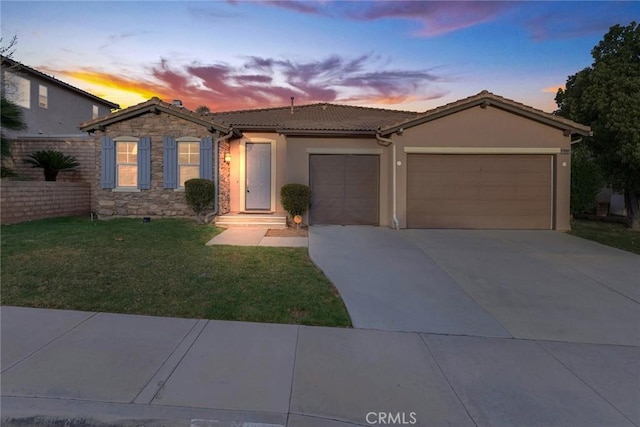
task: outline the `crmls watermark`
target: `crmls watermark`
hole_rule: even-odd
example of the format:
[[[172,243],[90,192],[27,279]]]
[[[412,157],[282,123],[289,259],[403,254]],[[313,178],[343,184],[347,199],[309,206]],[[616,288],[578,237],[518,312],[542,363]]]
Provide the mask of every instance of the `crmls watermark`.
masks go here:
[[[366,415],[366,422],[370,425],[413,425],[417,423],[417,416],[416,412],[394,412],[368,412]]]

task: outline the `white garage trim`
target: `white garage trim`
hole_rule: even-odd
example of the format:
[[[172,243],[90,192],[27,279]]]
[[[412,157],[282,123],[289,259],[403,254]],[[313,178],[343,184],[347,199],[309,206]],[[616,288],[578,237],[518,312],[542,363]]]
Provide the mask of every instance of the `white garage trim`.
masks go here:
[[[422,154],[561,154],[561,148],[529,147],[419,147],[407,146],[403,148],[405,153]]]
[[[383,149],[353,148],[307,148],[306,152],[310,154],[339,154],[370,155],[379,155],[383,154]]]

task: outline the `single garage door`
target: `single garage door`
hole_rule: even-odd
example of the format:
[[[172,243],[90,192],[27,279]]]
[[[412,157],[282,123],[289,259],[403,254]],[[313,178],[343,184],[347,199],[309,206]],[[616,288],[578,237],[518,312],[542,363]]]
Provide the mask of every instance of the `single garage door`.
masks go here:
[[[310,183],[312,199],[310,210],[310,224],[369,225],[378,225],[379,195],[379,155],[334,155],[312,154],[310,158]]]
[[[407,224],[409,228],[460,228],[483,229],[552,229],[553,189],[552,155],[456,155],[408,154],[407,161],[408,174],[407,181]]]

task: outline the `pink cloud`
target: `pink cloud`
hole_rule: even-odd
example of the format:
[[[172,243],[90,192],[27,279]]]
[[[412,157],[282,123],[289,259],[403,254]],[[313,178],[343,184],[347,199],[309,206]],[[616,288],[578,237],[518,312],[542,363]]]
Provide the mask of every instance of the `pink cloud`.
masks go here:
[[[73,71],[51,70],[90,82],[94,82],[145,96],[157,96],[165,100],[181,99],[187,108],[194,109],[201,105],[206,105],[213,111],[261,108],[287,105],[293,95],[298,103],[335,102],[346,102],[389,105],[410,101],[431,99],[432,94],[443,90],[438,85],[447,81],[446,77],[435,73],[431,70],[391,70],[379,69],[378,59],[369,54],[352,58],[334,55],[313,61],[298,61],[270,58],[248,57],[243,64],[233,66],[223,63],[204,64],[200,63],[176,64],[163,58],[149,68],[148,78],[136,78],[129,76],[111,74],[88,68]]]
[[[279,0],[269,0],[265,1],[261,1],[260,3],[278,7],[291,10],[296,12],[300,12],[310,14],[316,14],[320,15],[324,14],[323,8],[321,3],[315,3],[311,1],[280,0]]]
[[[559,4],[557,9],[553,13],[531,10],[528,18],[523,25],[535,41],[543,41],[551,39],[564,39],[605,34],[612,25],[619,24],[626,25],[630,20],[630,16],[634,16],[634,6],[637,14],[637,3],[631,2],[626,3],[614,2],[602,2],[588,8],[579,8],[572,4]]]
[[[388,18],[400,18],[418,21],[422,24],[422,29],[415,34],[422,36],[437,36],[476,25],[493,19],[500,13],[512,7],[510,3],[504,2],[481,1],[461,2],[419,1],[383,1],[379,2],[368,3],[368,7],[356,9],[349,13],[350,18],[360,20],[374,20]]]

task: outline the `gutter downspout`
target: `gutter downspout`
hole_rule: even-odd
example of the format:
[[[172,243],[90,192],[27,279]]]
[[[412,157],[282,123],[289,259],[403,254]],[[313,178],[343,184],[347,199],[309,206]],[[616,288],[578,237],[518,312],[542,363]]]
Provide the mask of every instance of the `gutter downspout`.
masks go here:
[[[397,158],[396,145],[392,139],[382,137],[376,133],[376,138],[379,144],[387,147],[392,146],[392,187],[393,185],[392,194],[393,212],[392,217],[394,228],[399,231],[399,222],[397,216],[397,164]]]
[[[219,138],[215,139],[214,148],[214,161],[215,165],[214,174],[215,189],[214,208],[214,212],[212,212],[212,215],[217,215],[219,208],[219,143],[227,140],[232,137],[234,133],[233,129],[229,128],[229,133]]]

